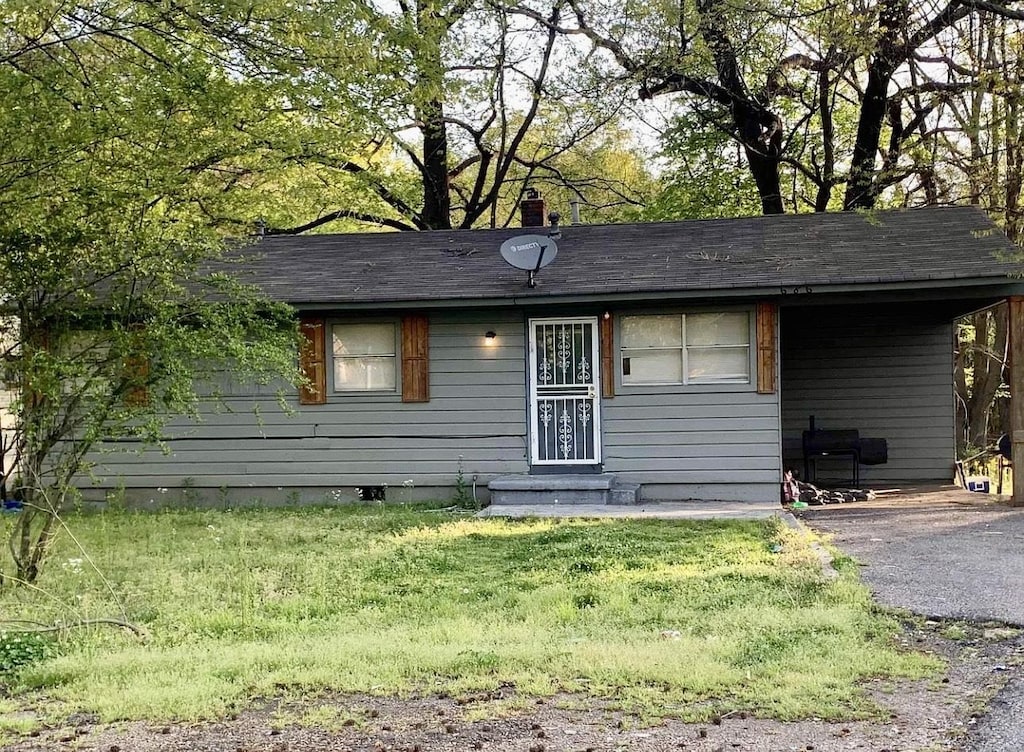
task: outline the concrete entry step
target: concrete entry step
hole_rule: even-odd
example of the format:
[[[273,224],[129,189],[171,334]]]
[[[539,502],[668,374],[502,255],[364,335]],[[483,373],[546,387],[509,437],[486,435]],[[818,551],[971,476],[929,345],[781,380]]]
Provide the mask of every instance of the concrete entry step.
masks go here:
[[[492,505],[585,504],[639,504],[639,484],[625,483],[610,474],[591,474],[587,475],[513,475],[497,477],[488,483]]]
[[[640,484],[632,483],[619,482],[609,490],[608,504],[617,505],[635,505],[640,503]]]

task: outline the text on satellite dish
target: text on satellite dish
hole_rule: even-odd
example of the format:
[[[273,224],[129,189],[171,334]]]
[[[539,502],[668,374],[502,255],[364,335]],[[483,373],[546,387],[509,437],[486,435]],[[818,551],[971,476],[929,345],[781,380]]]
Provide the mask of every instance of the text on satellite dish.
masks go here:
[[[536,242],[532,242],[527,244],[521,245],[513,245],[511,249],[513,251],[520,251],[533,249],[541,247],[540,244]]]

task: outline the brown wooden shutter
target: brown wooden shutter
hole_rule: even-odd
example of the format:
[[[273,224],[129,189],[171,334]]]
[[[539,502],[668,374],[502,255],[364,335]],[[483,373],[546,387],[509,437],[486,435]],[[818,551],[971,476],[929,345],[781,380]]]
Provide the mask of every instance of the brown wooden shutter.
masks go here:
[[[756,310],[757,360],[757,392],[764,394],[772,394],[776,392],[776,330],[777,308],[776,304],[772,302],[762,302],[757,304]]]
[[[309,382],[299,387],[299,403],[305,405],[326,404],[326,394],[325,345],[326,326],[323,318],[314,316],[302,316],[300,320],[300,331],[301,339],[299,361],[300,371]]]
[[[614,318],[606,313],[600,320],[600,350],[602,393],[603,398],[611,398],[615,397],[614,348]]]
[[[130,407],[146,407],[150,402],[149,378],[150,374],[150,362],[147,356],[138,352],[131,352],[126,358],[124,364],[124,377],[128,386],[124,398],[124,403]],[[145,328],[142,323],[132,324],[131,329],[132,333],[131,344],[133,350],[139,351],[145,347]]]
[[[402,348],[401,352],[402,372],[402,402],[429,402],[429,318],[424,315],[407,315],[402,318]]]
[[[150,401],[149,389],[147,383],[150,371],[149,359],[144,356],[134,355],[128,357],[125,364],[125,375],[130,385],[124,397],[125,404],[130,407],[143,407],[148,405]]]

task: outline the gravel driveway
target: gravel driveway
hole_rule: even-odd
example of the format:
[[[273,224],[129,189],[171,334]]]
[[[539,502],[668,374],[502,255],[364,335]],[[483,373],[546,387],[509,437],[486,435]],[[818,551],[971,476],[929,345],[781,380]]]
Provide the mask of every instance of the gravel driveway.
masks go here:
[[[804,522],[814,528],[834,535],[834,543],[862,564],[862,577],[880,602],[922,614],[974,620],[994,620],[1024,626],[1024,509],[997,505],[968,505],[951,503],[882,505],[876,502],[815,508],[801,515]]]
[[[928,616],[984,621],[997,621],[1024,626],[1024,509],[991,504],[959,504],[946,501],[907,503],[894,502],[887,504],[879,502],[813,508],[799,515],[804,522],[816,530],[832,534],[834,543],[862,565],[862,578],[881,603]],[[1006,667],[1011,678],[989,705],[988,710],[965,740],[964,752],[1001,752],[1024,749],[1024,679],[1018,666]]]

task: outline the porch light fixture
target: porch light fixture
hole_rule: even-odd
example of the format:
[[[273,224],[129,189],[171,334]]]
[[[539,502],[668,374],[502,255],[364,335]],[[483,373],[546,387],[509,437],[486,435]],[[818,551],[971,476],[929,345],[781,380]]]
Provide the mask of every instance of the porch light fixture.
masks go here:
[[[490,346],[495,344],[497,334],[493,330],[489,330],[484,334],[485,340],[485,344]]]

